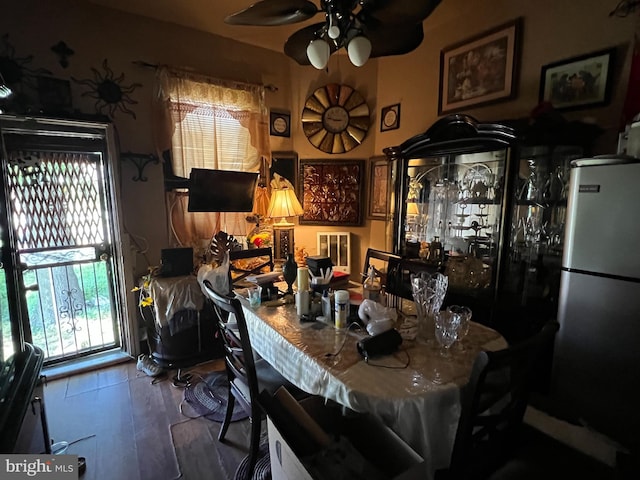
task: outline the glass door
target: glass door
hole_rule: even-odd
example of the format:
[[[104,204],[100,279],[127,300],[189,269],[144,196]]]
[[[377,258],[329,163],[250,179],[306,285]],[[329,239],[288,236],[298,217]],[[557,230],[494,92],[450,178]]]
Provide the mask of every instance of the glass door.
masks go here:
[[[472,306],[476,320],[490,323],[503,276],[503,261],[511,199],[508,192],[511,188],[512,156],[515,152],[516,138],[512,129],[501,125],[479,123],[469,116],[454,115],[439,120],[426,132],[408,140],[398,147],[385,149],[385,153],[396,162],[397,178],[397,192],[394,214],[394,251],[404,259],[407,269],[417,270],[422,268],[439,271],[448,276],[449,286],[445,302]]]
[[[118,293],[123,290],[121,272],[114,254],[117,231],[108,145],[105,128],[84,128],[66,124],[36,128],[19,122],[15,125],[4,125],[2,129],[3,211],[3,265],[9,290],[15,293],[6,300],[9,305],[15,304],[12,317],[14,336],[18,325],[24,341],[39,347],[45,352],[45,363],[54,363],[118,347],[121,343],[122,308]],[[6,323],[3,317],[3,342]]]

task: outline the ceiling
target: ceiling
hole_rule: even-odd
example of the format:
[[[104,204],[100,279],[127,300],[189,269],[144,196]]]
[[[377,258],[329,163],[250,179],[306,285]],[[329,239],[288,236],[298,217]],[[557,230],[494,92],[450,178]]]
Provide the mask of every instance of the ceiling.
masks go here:
[[[224,17],[246,8],[259,0],[86,0],[92,3],[134,14],[172,23],[229,38],[245,43],[259,46],[273,50],[283,52],[284,43],[291,34],[304,26],[321,21],[321,17],[317,15],[308,21],[290,25],[267,27],[228,25],[224,23]]]

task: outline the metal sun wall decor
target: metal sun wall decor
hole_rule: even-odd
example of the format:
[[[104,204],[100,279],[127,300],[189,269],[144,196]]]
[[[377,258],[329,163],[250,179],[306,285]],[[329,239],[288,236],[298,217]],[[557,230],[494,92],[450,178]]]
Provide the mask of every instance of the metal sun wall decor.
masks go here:
[[[104,74],[92,67],[94,78],[92,79],[79,80],[73,77],[72,80],[81,85],[87,86],[92,89],[80,95],[84,97],[87,96],[96,99],[95,106],[97,112],[101,114],[107,113],[111,119],[118,110],[122,112],[131,115],[135,120],[136,114],[125,105],[138,104],[128,95],[143,84],[136,83],[126,86],[122,85],[124,78],[124,72],[117,77],[108,65],[107,59],[104,59],[102,66]]]

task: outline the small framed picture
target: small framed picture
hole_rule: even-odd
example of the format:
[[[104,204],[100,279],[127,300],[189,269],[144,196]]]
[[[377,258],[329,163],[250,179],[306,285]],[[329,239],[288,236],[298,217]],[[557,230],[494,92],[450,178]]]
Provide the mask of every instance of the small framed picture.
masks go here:
[[[550,102],[556,110],[562,111],[573,110],[592,107],[603,106],[609,103],[611,93],[613,65],[615,48],[603,50],[559,61],[543,66],[541,70],[539,101]]]
[[[288,113],[274,111],[270,111],[270,135],[273,136],[290,137],[290,114]]]
[[[369,170],[369,177],[368,188],[369,194],[367,216],[369,219],[382,220],[386,220],[389,213],[389,201],[390,191],[389,187],[390,175],[390,165],[387,156],[377,156],[370,159]]]
[[[399,128],[400,122],[400,104],[393,105],[382,108],[381,113],[381,118],[380,131],[382,132]]]

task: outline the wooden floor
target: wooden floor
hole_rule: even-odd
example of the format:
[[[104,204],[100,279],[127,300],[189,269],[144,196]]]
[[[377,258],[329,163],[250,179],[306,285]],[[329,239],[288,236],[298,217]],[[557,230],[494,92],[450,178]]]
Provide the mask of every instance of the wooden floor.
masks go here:
[[[249,423],[247,419],[232,424],[227,435],[227,445],[217,441],[218,423],[202,418],[190,419],[195,413],[186,406],[184,410],[188,417],[179,410],[184,397],[184,389],[172,386],[171,377],[177,372],[169,371],[166,380],[152,385],[151,378],[136,370],[136,362],[131,362],[48,382],[44,392],[51,440],[55,442],[64,441],[71,443],[68,453],[86,457],[87,469],[83,479],[88,480],[170,480],[174,479],[197,480],[208,478],[219,480],[232,480],[236,469],[247,453]],[[187,370],[196,375],[223,368],[222,361],[214,361]]]
[[[233,480],[236,469],[247,453],[249,425],[248,420],[232,423],[227,435],[228,441],[225,445],[216,440],[220,424],[203,418],[191,419],[180,411],[180,405],[184,397],[184,390],[173,386],[170,378],[177,372],[170,371],[166,380],[152,385],[151,378],[136,370],[135,361],[48,382],[44,392],[51,440],[71,442],[68,453],[86,457],[87,470],[83,480],[175,480],[199,480],[207,478],[218,480]],[[492,477],[496,480],[528,479],[545,480],[574,478],[600,480],[624,480],[637,477],[625,475],[573,450],[532,428],[526,428],[524,434],[526,446],[518,460]],[[223,363],[219,360],[188,369],[196,375],[223,369]],[[193,414],[187,406],[185,413]]]

